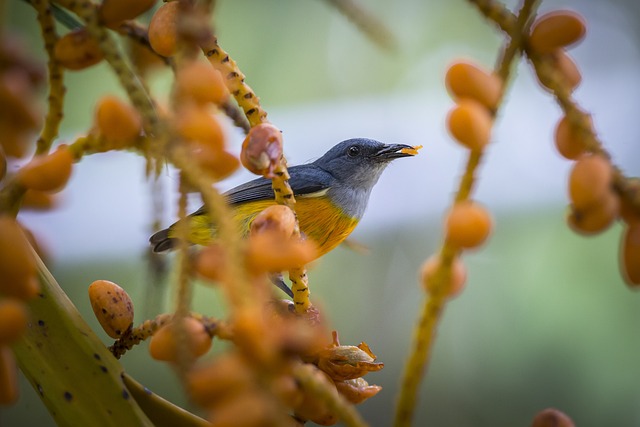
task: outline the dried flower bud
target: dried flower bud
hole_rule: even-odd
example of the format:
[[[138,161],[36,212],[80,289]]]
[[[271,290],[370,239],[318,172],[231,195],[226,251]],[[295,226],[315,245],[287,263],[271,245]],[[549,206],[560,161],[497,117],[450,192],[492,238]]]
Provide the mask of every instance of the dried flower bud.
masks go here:
[[[39,284],[36,274],[36,262],[28,242],[21,228],[14,218],[6,216],[0,216],[0,292],[6,295],[26,299],[36,296],[39,291]]]
[[[197,358],[208,352],[212,344],[212,338],[201,322],[191,317],[187,317],[181,320],[181,325],[171,322],[163,326],[154,333],[149,344],[149,351],[153,359],[163,361],[174,362],[178,360],[180,352],[189,352],[192,357]],[[183,338],[187,348],[180,347]]]
[[[537,414],[533,420],[531,427],[574,427],[574,423],[567,415],[556,409],[550,408],[542,411]]]
[[[64,67],[71,70],[82,70],[98,63],[103,60],[103,53],[98,43],[89,33],[85,26],[69,32],[59,39],[56,43],[54,50],[55,59]]]
[[[17,180],[23,185],[29,189],[41,191],[53,192],[61,190],[66,184],[71,176],[73,163],[74,159],[71,151],[67,145],[61,145],[55,152],[45,155],[36,156],[19,170],[16,176]]]
[[[382,388],[381,386],[373,385],[369,385],[365,379],[361,378],[347,380],[334,382],[339,393],[345,397],[351,404],[359,404],[368,399],[376,395]]]
[[[337,336],[337,332],[333,331],[334,343],[328,348],[321,351],[318,355],[318,368],[327,373],[334,381],[342,381],[361,377],[370,372],[379,371],[384,367],[384,363],[375,363],[376,357],[372,352],[367,344],[363,342],[357,346],[340,346]]]
[[[105,332],[112,338],[118,338],[132,327],[134,316],[134,309],[132,300],[124,289],[112,282],[105,280],[96,280],[89,286],[88,291],[90,301],[94,314]]]
[[[279,129],[270,123],[261,123],[251,128],[243,143],[240,159],[245,168],[254,173],[268,178],[272,178],[274,169],[279,165],[282,157],[282,135]]]
[[[494,74],[472,63],[459,61],[451,65],[447,72],[445,79],[446,86],[456,101],[458,101],[462,98],[469,98],[479,102],[489,110],[493,110],[496,108],[502,92],[502,82],[500,78]]]
[[[11,298],[5,298],[0,300],[0,346],[11,344],[21,337],[27,327],[28,317],[26,306],[22,301]]]
[[[256,234],[264,232],[273,232],[279,235],[284,239],[292,237],[296,227],[296,216],[292,209],[287,206],[281,205],[272,205],[260,212],[254,219],[251,224],[251,234]]]

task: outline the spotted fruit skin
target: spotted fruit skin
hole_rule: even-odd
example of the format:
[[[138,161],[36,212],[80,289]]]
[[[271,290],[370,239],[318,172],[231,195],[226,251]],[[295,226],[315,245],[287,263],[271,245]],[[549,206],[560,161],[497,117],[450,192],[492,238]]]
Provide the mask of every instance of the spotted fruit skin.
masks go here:
[[[111,338],[119,338],[133,325],[134,309],[131,299],[124,289],[112,282],[105,280],[96,280],[89,287],[89,296],[92,308],[97,319],[104,330]]]

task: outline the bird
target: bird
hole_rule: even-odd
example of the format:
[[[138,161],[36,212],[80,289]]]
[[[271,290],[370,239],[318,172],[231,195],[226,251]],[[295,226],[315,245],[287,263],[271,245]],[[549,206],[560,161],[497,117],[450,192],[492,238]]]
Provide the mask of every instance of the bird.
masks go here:
[[[414,156],[419,148],[404,144],[387,144],[369,138],[353,138],[338,143],[314,162],[293,166],[288,169],[290,177],[289,182],[296,200],[294,207],[301,233],[316,244],[318,258],[334,249],[348,237],[364,215],[372,190],[384,170],[395,159]],[[248,235],[252,221],[262,210],[276,203],[270,179],[261,177],[240,185],[224,193],[233,213],[233,218],[244,236]],[[188,240],[191,244],[206,245],[215,242],[215,225],[211,223],[204,205],[186,218],[189,222]],[[149,238],[155,252],[164,252],[176,247],[176,222],[168,228],[157,232]]]

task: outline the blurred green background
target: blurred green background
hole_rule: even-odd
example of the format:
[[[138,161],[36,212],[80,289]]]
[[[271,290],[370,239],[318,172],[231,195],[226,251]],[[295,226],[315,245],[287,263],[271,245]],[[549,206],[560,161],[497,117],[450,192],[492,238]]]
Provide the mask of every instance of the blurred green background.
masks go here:
[[[215,23],[220,43],[236,60],[276,125],[284,131],[287,156],[293,164],[313,159],[340,140],[362,135],[386,141],[426,145],[418,157],[390,166],[373,193],[369,210],[353,237],[371,250],[365,255],[340,247],[320,260],[309,273],[313,301],[321,306],[345,344],[367,341],[386,369],[365,379],[383,386],[383,392],[360,407],[365,418],[374,426],[391,424],[399,379],[407,356],[413,328],[424,297],[416,279],[420,264],[440,245],[441,219],[462,171],[463,151],[447,136],[444,124],[451,102],[442,81],[450,62],[462,56],[491,67],[504,39],[465,1],[380,0],[361,2],[385,21],[399,39],[399,53],[388,54],[375,47],[341,15],[319,0],[219,0]],[[617,253],[621,228],[618,224],[600,236],[587,238],[573,235],[564,224],[566,176],[571,165],[553,151],[552,134],[561,111],[538,85],[523,61],[496,125],[494,142],[480,170],[476,197],[492,209],[496,222],[495,233],[481,250],[464,255],[469,277],[466,290],[446,308],[420,398],[415,425],[450,426],[527,426],[535,413],[551,405],[567,412],[579,426],[640,426],[640,331],[639,296],[625,286],[618,272]],[[51,255],[49,263],[56,278],[98,334],[109,342],[92,315],[85,288],[95,279],[108,279],[126,287],[136,303],[136,323],[159,307],[148,304],[155,297],[146,286],[145,252],[152,207],[149,185],[144,181],[143,162],[132,154],[115,153],[89,157],[79,164],[57,212],[21,215],[23,222],[38,234]],[[585,78],[575,97],[593,115],[596,128],[618,164],[632,176],[640,171],[640,125],[636,115],[640,108],[640,8],[636,1],[548,1],[543,2],[541,11],[567,6],[581,12],[588,20],[588,39],[571,51]],[[104,63],[82,73],[67,73],[68,93],[61,142],[87,131],[96,99],[106,92],[123,93]],[[170,368],[150,359],[144,345],[123,357],[126,370],[152,390],[176,402],[188,405]],[[24,379],[18,405],[0,410],[0,426],[52,426],[50,416]],[[32,9],[16,0],[8,2],[10,30],[21,35],[34,56],[44,58]],[[168,169],[161,180],[165,198],[164,223],[170,223],[175,216],[176,173]],[[198,286],[195,309],[218,316],[223,307],[216,290]],[[151,81],[155,94],[166,99],[171,77],[165,72]],[[238,153],[242,136],[229,125],[229,145]],[[250,177],[240,172],[220,186],[225,189]],[[163,309],[173,309],[170,290]]]

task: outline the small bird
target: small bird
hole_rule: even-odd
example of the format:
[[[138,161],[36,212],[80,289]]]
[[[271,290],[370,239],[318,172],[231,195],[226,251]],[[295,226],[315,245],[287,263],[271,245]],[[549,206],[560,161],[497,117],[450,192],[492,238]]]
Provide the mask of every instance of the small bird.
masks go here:
[[[385,144],[372,139],[354,138],[339,143],[318,159],[311,163],[293,166],[288,169],[290,176],[289,183],[296,199],[295,208],[301,232],[317,245],[318,256],[323,255],[342,243],[354,229],[364,214],[372,189],[383,171],[393,159],[416,155],[418,148],[403,144]],[[248,235],[252,221],[259,212],[276,203],[270,179],[258,178],[234,188],[225,193],[232,210],[235,221],[244,235]],[[189,215],[189,243],[206,245],[215,241],[215,225],[211,223],[204,206]],[[150,239],[154,252],[162,252],[173,248],[176,243],[175,223],[167,229],[155,233]]]

